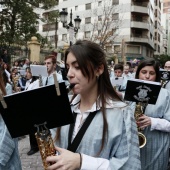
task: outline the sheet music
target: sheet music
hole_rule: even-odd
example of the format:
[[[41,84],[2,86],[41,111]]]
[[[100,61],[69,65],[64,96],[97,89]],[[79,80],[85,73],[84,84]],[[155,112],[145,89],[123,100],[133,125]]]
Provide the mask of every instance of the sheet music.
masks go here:
[[[19,74],[23,76],[27,74],[26,73],[25,69],[21,69],[23,70],[18,70],[18,72],[21,73]]]
[[[121,86],[123,83],[123,77],[115,77],[111,79],[112,86]]]
[[[39,76],[40,75],[46,77],[48,76],[47,69],[48,68],[44,65],[30,65],[31,71],[33,76]]]

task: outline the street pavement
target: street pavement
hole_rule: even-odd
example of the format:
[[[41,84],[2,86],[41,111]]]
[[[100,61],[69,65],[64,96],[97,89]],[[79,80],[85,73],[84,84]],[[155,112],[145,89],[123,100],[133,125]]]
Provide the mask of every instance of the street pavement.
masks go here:
[[[27,153],[30,149],[29,138],[27,135],[26,137],[20,140],[19,140],[18,144],[19,150],[21,161],[22,166],[22,170],[44,170],[42,163],[41,157],[40,154],[39,150],[37,153],[36,153],[30,156],[27,155]],[[170,166],[169,165],[168,170],[170,170]]]
[[[28,134],[25,138],[20,139],[18,143],[20,158],[21,158],[22,170],[44,170],[42,163],[42,162],[39,150],[37,153],[36,153],[30,156],[27,155],[27,153],[30,149],[29,138]]]

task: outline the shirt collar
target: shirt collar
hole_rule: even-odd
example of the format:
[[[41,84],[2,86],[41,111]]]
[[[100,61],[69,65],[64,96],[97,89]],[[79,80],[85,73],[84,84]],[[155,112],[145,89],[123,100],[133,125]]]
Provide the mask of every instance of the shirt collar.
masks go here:
[[[48,78],[52,76],[53,76],[54,72],[55,73],[57,72],[56,71],[52,72],[49,76],[48,74]]]

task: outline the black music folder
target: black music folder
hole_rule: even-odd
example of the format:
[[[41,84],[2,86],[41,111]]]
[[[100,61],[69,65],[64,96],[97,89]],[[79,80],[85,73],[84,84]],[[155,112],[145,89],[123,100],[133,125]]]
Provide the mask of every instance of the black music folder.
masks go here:
[[[162,70],[159,71],[160,75],[160,79],[164,81],[166,81],[170,80],[170,71]]]
[[[150,104],[156,104],[157,99],[160,91],[161,87],[160,83],[156,82],[141,80],[137,79],[127,80],[127,85],[125,93],[125,95],[124,99],[128,101],[141,102],[147,103]]]
[[[32,133],[37,132],[37,128],[33,125],[43,124],[45,122],[47,123],[46,126],[49,129],[73,123],[74,119],[72,114],[65,83],[59,83],[60,92],[60,96],[57,95],[55,85],[51,85],[28,91],[25,91],[3,97],[4,100],[8,108],[4,108],[0,102],[0,112],[7,127],[12,137],[14,138]]]

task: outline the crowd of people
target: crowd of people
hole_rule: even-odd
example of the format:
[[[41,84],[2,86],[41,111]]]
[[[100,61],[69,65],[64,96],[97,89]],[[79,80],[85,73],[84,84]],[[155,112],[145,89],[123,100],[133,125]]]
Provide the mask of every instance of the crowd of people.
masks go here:
[[[145,109],[144,113],[136,120],[134,115],[136,102],[129,102],[125,101],[124,97],[128,80],[138,79],[153,82],[161,82],[160,75],[160,67],[158,62],[153,59],[147,59],[142,61],[131,70],[131,65],[127,64],[117,64],[111,63],[111,67],[108,68],[105,53],[97,43],[85,40],[79,40],[65,51],[65,68],[68,80],[64,80],[63,76],[57,66],[56,56],[50,55],[45,57],[44,63],[47,67],[48,77],[42,77],[42,86],[54,84],[53,74],[56,73],[58,82],[65,82],[66,85],[70,84],[74,84],[72,91],[72,96],[70,99],[70,106],[75,118],[75,123],[53,129],[51,131],[58,155],[54,156],[48,156],[46,160],[49,164],[48,170],[66,169],[71,170],[81,169],[84,170],[158,170],[167,170],[168,167],[170,140],[170,83],[168,79],[161,88],[156,104],[148,104]],[[10,69],[9,65],[1,60],[0,91],[3,96],[9,94],[38,88],[40,85],[40,79],[32,74],[30,67],[30,62],[27,58],[22,66],[16,61]],[[17,139],[12,139],[1,116],[0,119],[0,170],[22,170],[18,152]],[[39,150],[34,134],[29,134],[30,140],[30,150],[27,155],[31,155]],[[147,141],[145,147],[139,148],[138,128],[142,129]],[[118,78],[122,78],[122,84],[114,88],[113,81]],[[170,61],[167,61],[162,69],[170,72]],[[20,70],[24,70],[24,74]],[[5,148],[10,149],[6,151]]]

